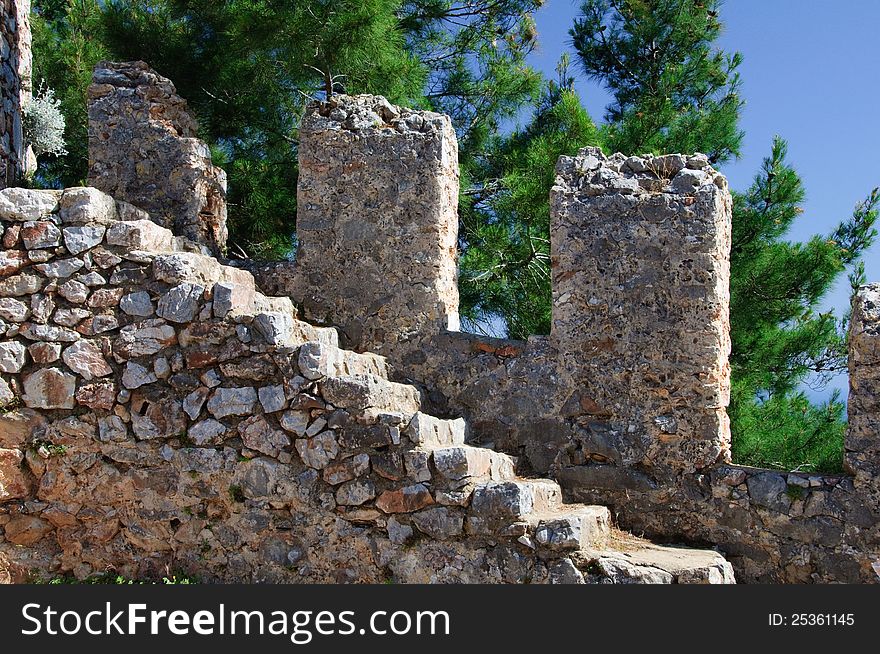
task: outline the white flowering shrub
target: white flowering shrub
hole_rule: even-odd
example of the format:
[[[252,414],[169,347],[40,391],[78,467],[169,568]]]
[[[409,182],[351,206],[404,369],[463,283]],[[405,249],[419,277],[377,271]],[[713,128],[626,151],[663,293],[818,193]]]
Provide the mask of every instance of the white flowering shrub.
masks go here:
[[[53,90],[44,85],[36,91],[28,104],[23,107],[23,126],[27,143],[31,146],[35,155],[39,156],[43,154],[63,155],[67,153],[64,137],[65,125],[65,120],[60,108],[60,101],[55,96]]]

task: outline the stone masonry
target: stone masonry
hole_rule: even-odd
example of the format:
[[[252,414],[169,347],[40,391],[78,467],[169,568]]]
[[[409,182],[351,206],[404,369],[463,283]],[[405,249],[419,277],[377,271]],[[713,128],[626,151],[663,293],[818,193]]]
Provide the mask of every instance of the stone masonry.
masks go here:
[[[448,117],[428,112],[415,112],[393,106],[383,98],[336,96],[332,102],[311,105],[300,128],[297,234],[298,241],[297,270],[290,293],[302,303],[306,318],[340,326],[345,342],[353,348],[389,354],[415,346],[427,336],[458,327],[458,297],[456,272],[458,171],[457,141]]]
[[[691,472],[729,458],[729,427],[725,409],[729,401],[729,260],[732,201],[724,178],[709,168],[707,158],[669,155],[648,160],[636,157],[608,160],[599,149],[585,149],[577,157],[561,157],[557,166],[557,182],[551,191],[553,293],[552,344],[558,354],[558,367],[562,382],[571,392],[562,405],[562,416],[573,418],[573,434],[587,457],[595,454],[616,460],[623,465],[666,466]]]
[[[854,484],[870,497],[872,507],[880,506],[880,485],[876,482],[880,475],[880,284],[875,283],[860,288],[853,298],[850,332],[849,378],[850,386],[848,401],[849,425],[845,443],[845,467],[853,476]]]
[[[724,181],[700,154],[628,157],[588,149],[560,161],[552,201],[552,243],[554,298],[552,334],[517,342],[437,329],[436,322],[385,349],[394,379],[418,385],[426,408],[444,417],[464,416],[472,427],[470,441],[517,455],[519,469],[556,478],[572,500],[610,506],[619,525],[659,540],[717,546],[733,564],[741,581],[774,582],[877,581],[880,564],[880,508],[869,486],[876,457],[867,437],[848,436],[850,466],[864,466],[854,477],[754,469],[729,463],[729,428],[725,412],[729,391],[728,290],[731,200]],[[315,258],[252,268],[261,286],[309,307],[302,279],[321,267]],[[403,258],[414,266],[422,245],[407,260],[406,243],[391,238],[374,240],[369,258],[377,279],[398,279],[395,263]],[[300,230],[300,251],[329,252],[340,261],[357,260],[357,250],[340,232]],[[389,334],[400,327],[396,317],[365,310],[355,302],[358,329],[366,333]],[[339,130],[304,130],[301,145],[306,152],[331,150]],[[311,194],[307,212],[332,222],[338,210],[331,193]],[[320,289],[323,298],[349,297],[361,282],[346,275]],[[381,288],[391,307],[410,302],[406,284],[387,283]],[[436,205],[409,206],[415,220],[432,225]],[[445,279],[433,262],[414,271],[418,279]],[[387,186],[376,206],[391,203],[394,187]]]
[[[421,395],[415,387],[389,381],[385,357],[339,349],[337,331],[299,321],[290,300],[260,294],[250,274],[183,247],[170,231],[146,219],[122,221],[118,206],[98,190],[77,188],[64,191],[0,190],[2,252],[0,373],[0,576],[20,580],[70,574],[82,579],[109,569],[140,579],[179,570],[207,581],[309,582],[373,582],[732,583],[732,568],[717,552],[658,546],[613,529],[606,507],[563,503],[560,486],[552,480],[519,477],[513,456],[466,444],[467,426],[462,419],[439,419],[421,411]]]
[[[148,213],[150,219],[216,254],[224,250],[227,238],[226,217],[226,176],[224,171],[211,163],[211,154],[207,145],[197,138],[197,123],[187,111],[186,101],[179,97],[172,82],[154,72],[144,62],[116,63],[102,62],[96,67],[89,91],[89,184]]]
[[[24,139],[22,123],[22,109],[30,99],[32,91],[31,62],[30,0],[2,0],[2,14],[0,18],[0,53],[2,57],[0,64],[0,156],[0,189],[13,185],[35,166],[35,159]]]
[[[136,578],[180,571],[208,581],[319,582],[718,583],[734,582],[731,565],[716,551],[656,545],[615,529],[604,506],[565,503],[555,480],[519,476],[515,457],[468,442],[472,436],[465,420],[437,418],[423,410],[422,393],[414,386],[390,381],[390,362],[381,355],[340,349],[337,329],[302,322],[289,298],[261,294],[251,274],[200,252],[197,245],[148,219],[142,210],[90,187],[51,191],[12,188],[0,191],[0,319],[0,577],[14,581],[70,574],[82,579],[110,569]],[[422,313],[414,325],[436,332],[435,314]],[[400,328],[406,310],[383,311]],[[129,70],[124,66],[104,65],[101,70]]]

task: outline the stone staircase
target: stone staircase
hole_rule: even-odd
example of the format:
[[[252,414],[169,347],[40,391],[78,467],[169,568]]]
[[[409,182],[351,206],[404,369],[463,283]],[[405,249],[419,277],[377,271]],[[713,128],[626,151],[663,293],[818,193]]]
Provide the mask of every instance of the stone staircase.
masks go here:
[[[390,368],[384,356],[368,352],[360,353],[340,348],[336,329],[315,326],[300,320],[290,298],[265,296],[255,289],[253,277],[247,271],[220,265],[216,274],[206,276],[205,271],[216,269],[216,260],[206,255],[189,253],[168,256],[185,259],[188,265],[169,266],[180,272],[164,277],[170,283],[209,283],[228,279],[232,297],[253,297],[252,303],[231,306],[230,313],[250,320],[269,345],[299,348],[298,366],[303,377],[320,383],[323,397],[335,407],[355,413],[399,416],[405,427],[402,432],[415,447],[407,453],[416,472],[409,475],[419,483],[430,483],[441,513],[443,505],[469,508],[462,530],[466,538],[515,542],[533,551],[540,559],[559,559],[551,571],[551,582],[578,583],[735,583],[731,565],[716,551],[658,545],[614,529],[608,507],[565,503],[561,487],[555,480],[518,477],[515,457],[486,447],[467,444],[467,425],[463,419],[443,419],[421,412],[420,392],[414,386],[390,381]],[[397,507],[407,512],[420,504],[419,489],[404,487],[400,496],[377,501],[391,513]],[[428,537],[445,538],[459,530],[438,512],[432,521],[417,525]],[[153,263],[161,269],[167,264],[160,258]]]

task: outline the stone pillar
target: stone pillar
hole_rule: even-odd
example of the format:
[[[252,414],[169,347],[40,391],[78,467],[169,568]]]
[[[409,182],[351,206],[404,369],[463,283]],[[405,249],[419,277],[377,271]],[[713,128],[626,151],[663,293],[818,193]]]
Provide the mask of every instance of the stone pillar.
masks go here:
[[[849,341],[849,362],[848,428],[845,438],[845,468],[853,475],[856,486],[873,498],[874,506],[880,505],[880,488],[877,483],[880,472],[880,282],[860,287],[853,299]]]
[[[382,353],[393,358],[416,347],[419,341],[449,328],[458,329],[458,298],[456,272],[458,174],[457,143],[449,118],[435,113],[413,111],[390,105],[384,98],[373,96],[336,96],[331,103],[314,103],[308,110],[300,129],[297,229],[299,244],[291,294],[304,305],[305,318],[341,326],[347,346]]]
[[[0,138],[0,189],[16,185],[24,174],[33,170],[36,162],[24,139],[22,123],[22,108],[30,101],[32,90],[32,70],[31,33],[29,20],[30,0],[0,0],[2,11],[0,18],[0,49],[2,53],[2,69],[0,73]]]
[[[147,211],[153,221],[195,242],[206,246],[215,254],[222,253],[226,243],[226,176],[224,171],[212,164],[209,147],[197,137],[197,124],[188,111],[186,101],[177,95],[174,85],[143,62],[114,63],[102,62],[96,66],[89,91],[89,185]]]
[[[729,401],[729,255],[731,235],[731,199],[725,179],[710,168],[705,155],[628,158],[618,154],[607,159],[598,148],[586,148],[575,157],[560,157],[551,196],[553,303],[551,342],[558,351],[561,384],[568,387],[561,413],[572,420],[586,461],[691,472],[729,458],[729,424],[725,409]]]

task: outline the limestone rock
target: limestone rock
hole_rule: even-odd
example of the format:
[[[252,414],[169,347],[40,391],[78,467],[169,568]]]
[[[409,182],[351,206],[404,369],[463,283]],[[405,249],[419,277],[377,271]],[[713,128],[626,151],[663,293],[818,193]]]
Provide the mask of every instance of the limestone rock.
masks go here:
[[[257,391],[252,387],[236,387],[232,388],[217,388],[209,400],[207,406],[208,411],[217,419],[237,415],[248,415],[253,413],[258,400]]]
[[[26,361],[26,349],[20,342],[14,341],[2,341],[0,344],[0,372],[13,373],[18,373],[23,368]]]
[[[59,206],[59,216],[64,224],[89,224],[106,225],[117,220],[116,202],[113,198],[97,189],[89,187],[77,187],[65,189],[61,196]]]
[[[64,245],[71,254],[77,255],[87,251],[99,245],[103,240],[106,231],[106,227],[102,225],[86,225],[82,226],[72,226],[66,227],[62,230],[64,241]]]
[[[246,447],[255,450],[272,457],[277,457],[281,450],[290,444],[290,440],[284,432],[272,428],[262,416],[253,416],[241,422],[238,428]]]
[[[169,290],[160,297],[156,312],[159,316],[172,322],[183,323],[191,322],[197,314],[205,288],[198,284],[182,283]]]
[[[106,361],[99,347],[89,340],[81,340],[65,348],[62,357],[68,367],[87,381],[112,374],[113,370]]]
[[[297,439],[295,442],[296,449],[304,463],[311,468],[322,469],[338,456],[339,452],[339,447],[332,431],[327,430],[311,438],[305,439]]]
[[[23,455],[19,449],[6,449],[0,448],[0,503],[13,499],[26,497],[31,489],[22,467]]]
[[[21,230],[20,237],[26,249],[30,250],[50,248],[60,245],[61,239],[61,232],[54,222],[46,220],[41,221],[29,221],[24,223]]]
[[[128,315],[139,317],[148,317],[154,315],[154,307],[149,293],[145,291],[137,291],[121,296],[119,306],[122,311]]]
[[[70,409],[74,407],[74,396],[76,385],[76,380],[75,376],[55,368],[43,368],[24,377],[23,384],[24,394],[22,398],[26,406],[32,408],[53,409],[57,408]]]
[[[19,188],[5,188],[0,191],[0,219],[21,222],[38,220],[51,214],[57,210],[61,193],[53,190],[38,190]]]

